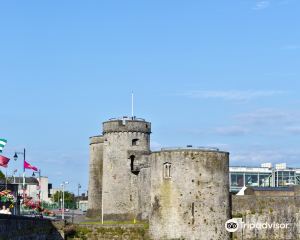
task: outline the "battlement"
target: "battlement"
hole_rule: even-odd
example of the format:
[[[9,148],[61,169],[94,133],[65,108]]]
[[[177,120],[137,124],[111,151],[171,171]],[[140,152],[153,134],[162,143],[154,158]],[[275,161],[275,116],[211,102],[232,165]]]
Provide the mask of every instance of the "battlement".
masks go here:
[[[168,152],[210,152],[223,153],[227,153],[226,151],[222,151],[218,148],[214,147],[202,146],[196,146],[188,145],[184,147],[169,147],[161,148],[161,150],[151,152],[153,153]]]
[[[90,145],[95,144],[103,143],[104,141],[104,139],[102,135],[97,135],[99,136],[94,136],[90,137]]]
[[[103,134],[118,132],[138,132],[150,134],[151,132],[151,123],[146,121],[142,118],[130,117],[125,116],[121,118],[112,118],[105,122],[103,122]]]
[[[221,151],[219,149],[215,147],[211,147],[197,146],[188,145],[185,147],[171,147],[161,148],[161,151],[173,151],[182,150],[186,151],[184,150],[200,151],[212,151],[217,152]]]

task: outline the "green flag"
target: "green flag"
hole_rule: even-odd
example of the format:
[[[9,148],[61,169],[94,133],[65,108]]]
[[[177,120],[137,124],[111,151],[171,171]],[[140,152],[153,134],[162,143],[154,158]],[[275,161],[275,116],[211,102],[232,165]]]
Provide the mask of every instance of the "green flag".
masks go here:
[[[5,139],[0,139],[0,153],[1,153],[3,149],[7,142],[7,140]]]

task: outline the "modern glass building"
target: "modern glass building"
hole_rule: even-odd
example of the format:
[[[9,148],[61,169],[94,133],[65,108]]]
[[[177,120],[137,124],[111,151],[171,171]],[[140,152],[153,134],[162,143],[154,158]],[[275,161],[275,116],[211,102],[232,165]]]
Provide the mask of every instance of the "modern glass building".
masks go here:
[[[230,192],[237,193],[243,186],[267,187],[280,187],[292,185],[300,185],[300,168],[288,168],[285,163],[276,164],[273,168],[271,163],[265,163],[258,167],[243,167],[233,166],[229,168]]]

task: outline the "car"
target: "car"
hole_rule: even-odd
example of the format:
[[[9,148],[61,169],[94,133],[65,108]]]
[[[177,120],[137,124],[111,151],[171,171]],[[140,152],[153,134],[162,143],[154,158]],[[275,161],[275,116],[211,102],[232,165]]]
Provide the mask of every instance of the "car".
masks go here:
[[[66,209],[65,207],[64,212],[69,212],[71,210],[67,208]],[[59,212],[62,212],[62,209],[60,207]]]

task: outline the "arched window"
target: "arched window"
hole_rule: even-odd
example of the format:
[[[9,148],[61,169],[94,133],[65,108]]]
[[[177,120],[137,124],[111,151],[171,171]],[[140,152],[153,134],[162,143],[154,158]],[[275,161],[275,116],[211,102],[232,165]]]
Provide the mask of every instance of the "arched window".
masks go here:
[[[164,178],[169,179],[171,178],[171,163],[167,162],[165,164],[164,162],[163,169],[163,174]]]

